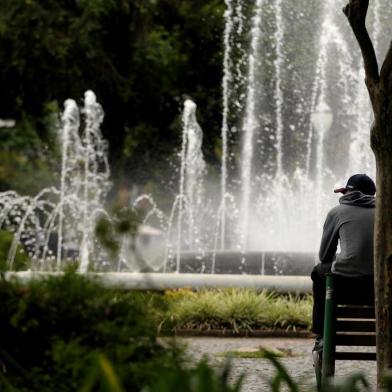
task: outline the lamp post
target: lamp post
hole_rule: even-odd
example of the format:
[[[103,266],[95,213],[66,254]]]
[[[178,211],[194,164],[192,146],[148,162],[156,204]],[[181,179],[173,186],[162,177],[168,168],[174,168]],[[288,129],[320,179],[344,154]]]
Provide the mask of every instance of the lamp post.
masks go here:
[[[316,131],[319,133],[327,132],[331,128],[333,121],[333,114],[331,108],[325,103],[324,99],[320,99],[316,107],[314,112],[311,114],[311,118],[312,124]]]
[[[324,99],[320,99],[314,111],[311,115],[311,119],[312,125],[315,130],[317,134],[317,147],[316,151],[317,155],[316,169],[317,171],[316,176],[317,180],[321,181],[323,169],[324,153],[323,155],[324,145],[324,139],[326,134],[330,129],[332,125],[333,121],[333,114],[331,108],[325,103]]]

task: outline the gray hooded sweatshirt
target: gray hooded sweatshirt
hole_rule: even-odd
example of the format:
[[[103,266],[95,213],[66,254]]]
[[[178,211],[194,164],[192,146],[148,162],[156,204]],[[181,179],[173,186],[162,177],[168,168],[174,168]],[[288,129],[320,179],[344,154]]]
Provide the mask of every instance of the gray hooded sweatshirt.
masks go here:
[[[320,262],[327,263],[333,262],[332,267],[332,272],[349,277],[368,277],[373,275],[373,235],[374,227],[375,197],[363,194],[359,191],[354,191],[346,194],[339,199],[340,204],[331,210],[328,214],[324,225],[319,254]],[[336,254],[337,247],[339,240],[341,252]]]

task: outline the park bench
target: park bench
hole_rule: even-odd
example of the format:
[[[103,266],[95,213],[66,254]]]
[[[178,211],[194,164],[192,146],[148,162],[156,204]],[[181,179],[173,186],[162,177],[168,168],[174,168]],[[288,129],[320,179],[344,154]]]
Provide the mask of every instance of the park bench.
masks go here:
[[[315,368],[317,384],[318,388],[335,375],[335,360],[359,360],[376,361],[376,352],[363,351],[363,347],[376,346],[375,323],[374,294],[374,287],[372,281],[343,278],[333,274],[328,274],[326,280],[326,289],[323,346],[323,348],[320,360],[315,360]],[[355,350],[347,351],[341,348],[350,346],[357,346],[362,347],[362,351]]]

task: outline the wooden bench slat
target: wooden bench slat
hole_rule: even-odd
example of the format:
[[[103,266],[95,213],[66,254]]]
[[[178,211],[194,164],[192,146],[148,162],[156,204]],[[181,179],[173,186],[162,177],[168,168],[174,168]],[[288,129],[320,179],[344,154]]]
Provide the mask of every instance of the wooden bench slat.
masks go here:
[[[336,360],[359,360],[372,361],[376,361],[376,353],[374,352],[336,352],[335,357]]]
[[[354,306],[338,306],[336,309],[336,317],[339,318],[355,318],[370,319],[374,319],[375,317],[375,312],[374,307]]]
[[[336,325],[336,331],[339,332],[375,332],[375,321],[373,320],[358,320],[352,319],[350,320],[337,320]]]
[[[337,333],[335,339],[335,344],[338,346],[375,346],[376,344],[376,338],[375,334],[347,334]]]

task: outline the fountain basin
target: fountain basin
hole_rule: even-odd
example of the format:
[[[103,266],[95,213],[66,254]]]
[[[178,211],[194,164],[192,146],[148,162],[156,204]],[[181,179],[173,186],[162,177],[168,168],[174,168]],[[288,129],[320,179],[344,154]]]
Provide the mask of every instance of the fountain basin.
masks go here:
[[[194,252],[181,252],[180,269],[180,273],[204,273],[227,274],[273,275],[280,275],[303,276],[310,275],[317,259],[315,253],[270,251],[263,252],[259,251],[250,251],[245,253],[236,251],[223,251],[215,253],[209,252],[202,254]],[[169,271],[176,269],[173,263],[169,263]]]
[[[299,294],[311,292],[311,279],[307,276],[267,276],[245,275],[186,274],[170,273],[125,273],[109,272],[107,273],[86,273],[84,276],[97,282],[103,286],[103,287],[122,290],[153,290],[162,291],[170,289],[188,288],[193,289],[243,288],[274,291],[280,293],[294,293]],[[46,272],[24,271],[22,272],[6,272],[4,277],[8,280],[16,280],[22,283],[27,283],[33,280],[45,279],[50,276],[60,276],[62,272]]]

